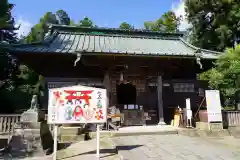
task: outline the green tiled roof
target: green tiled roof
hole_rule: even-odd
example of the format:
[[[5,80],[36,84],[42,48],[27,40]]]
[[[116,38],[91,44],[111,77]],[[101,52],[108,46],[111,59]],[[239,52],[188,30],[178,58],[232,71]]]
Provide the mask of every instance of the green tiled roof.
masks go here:
[[[42,43],[29,44],[25,44],[12,46],[8,46],[7,49],[11,52],[34,52],[55,53],[70,54],[81,53],[86,55],[89,54],[118,54],[139,55],[162,56],[179,56],[194,57],[199,54],[202,58],[213,59],[217,58],[221,53],[207,50],[200,49],[189,44],[182,39],[183,34],[170,34],[155,32],[149,32],[141,30],[135,30],[131,31],[115,29],[98,28],[96,29],[88,28],[84,28],[69,26],[63,26],[55,25],[51,27],[49,32]]]

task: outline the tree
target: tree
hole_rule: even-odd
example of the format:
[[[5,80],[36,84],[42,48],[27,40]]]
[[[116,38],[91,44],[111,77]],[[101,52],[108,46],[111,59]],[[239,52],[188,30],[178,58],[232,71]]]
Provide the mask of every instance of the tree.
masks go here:
[[[185,5],[186,15],[188,20],[192,25],[192,43],[197,46],[201,48],[209,49],[213,50],[222,51],[227,47],[233,47],[235,42],[237,42],[240,37],[240,21],[239,23],[240,15],[240,3],[235,0],[200,0],[202,1],[196,0],[186,0]]]
[[[93,23],[92,19],[91,21],[88,17],[83,18],[85,19],[79,21],[79,24],[76,25],[83,27],[87,27],[92,28],[97,26]]]
[[[16,35],[17,34],[13,32],[18,29],[14,27],[15,25],[14,20],[11,15],[11,10],[13,9],[14,5],[9,3],[7,0],[1,0],[0,3],[0,44],[5,43],[12,43],[17,41]],[[0,56],[0,89],[10,84],[10,78],[13,71],[14,69],[15,71],[15,66],[14,62],[12,58],[9,54],[5,53],[1,53]]]
[[[158,30],[157,27],[156,22],[152,21],[147,21],[145,22],[144,23],[144,28],[147,30],[157,31]]]
[[[26,41],[27,43],[40,42],[43,40],[44,36],[48,30],[48,25],[51,24],[58,24],[58,22],[56,16],[56,15],[51,12],[47,12],[41,19],[40,17],[40,22],[31,28],[31,30],[29,34],[26,38]]]
[[[121,23],[119,28],[121,29],[128,30],[133,30],[134,28],[134,27],[126,22],[123,22]]]
[[[56,12],[56,16],[58,20],[58,23],[64,25],[70,25],[70,19],[67,13],[63,10],[59,10]]]
[[[165,13],[158,19],[158,20],[154,22],[150,21],[145,22],[144,25],[145,29],[154,31],[158,31],[168,33],[175,33],[179,31],[178,29],[180,24],[181,17],[177,17],[174,12],[170,11],[169,11]]]
[[[30,104],[32,95],[34,94],[39,95],[43,95],[44,85],[44,81],[41,75],[39,75],[25,65],[20,63],[13,57],[7,53],[4,53],[0,55],[0,102],[6,106],[8,106],[0,111],[5,112],[11,113],[18,109],[24,108],[28,108]],[[42,19],[41,17],[39,24],[35,25],[32,29],[31,33],[27,37],[30,42],[35,42],[41,39],[44,35],[43,33],[47,31],[48,27],[47,24],[52,22],[57,23],[56,19],[52,13],[48,12]],[[14,21],[6,21],[4,25],[1,21],[1,26],[10,26],[11,23],[14,27]],[[7,38],[4,43],[10,43],[14,40],[16,42],[20,42],[14,37],[13,36],[11,40]],[[6,14],[11,15],[10,11],[7,11]],[[0,18],[2,20],[4,16],[3,13]],[[12,31],[13,27],[10,27],[9,31]],[[1,7],[3,6],[1,3]],[[11,17],[8,18],[11,19]]]
[[[13,9],[14,5],[8,2],[8,0],[1,0],[0,3],[0,42],[5,41],[7,41],[9,43],[15,43],[17,39],[16,37],[16,33],[15,32],[18,28],[15,27],[15,23],[14,19],[11,14],[11,10]]]
[[[1,108],[1,112],[5,112],[12,111],[14,107],[10,103],[14,103],[12,98],[10,97],[14,95],[10,93],[15,89],[15,87],[14,83],[15,73],[17,69],[17,65],[15,60],[12,56],[5,52],[0,51],[0,98],[1,104],[6,107]],[[14,20],[11,15],[11,11],[14,6],[14,5],[9,3],[7,0],[1,0],[0,3],[0,45],[12,43],[16,43],[17,41],[16,34],[14,31],[18,28],[14,28],[15,24]]]
[[[38,99],[42,97],[45,89],[45,85],[43,77],[32,70],[25,65],[24,64],[20,64],[19,66],[18,64],[17,81],[16,86],[17,86],[19,90],[20,90],[28,95],[34,95],[32,94],[38,95]],[[49,24],[58,24],[57,16],[51,12],[47,12],[40,20],[38,24],[31,28],[31,32],[29,34],[26,38],[26,43],[41,42],[44,38],[45,34],[48,32]],[[63,16],[58,20],[67,20],[66,15],[61,10],[57,12],[59,16]],[[67,22],[62,22],[65,23]]]
[[[240,71],[240,45],[237,45],[235,49],[231,48],[226,49],[225,54],[222,55],[216,62],[214,68],[211,69],[205,72],[200,75],[200,79],[209,81],[209,84],[212,89],[217,89],[221,91],[221,93],[224,97],[225,101],[225,105],[234,104],[235,102],[235,96],[240,90],[240,86],[236,84],[239,79]]]
[[[170,11],[167,11],[169,12],[163,14],[160,18],[160,19],[157,20],[156,24],[160,31],[170,33],[175,33],[179,31],[178,28],[180,24],[180,18],[182,17],[177,17],[174,12]]]

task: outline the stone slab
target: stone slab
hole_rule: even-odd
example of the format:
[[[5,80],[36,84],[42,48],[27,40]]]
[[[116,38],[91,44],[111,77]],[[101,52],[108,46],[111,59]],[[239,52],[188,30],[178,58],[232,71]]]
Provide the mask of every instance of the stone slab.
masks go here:
[[[194,137],[190,137],[178,135],[146,135],[144,136],[139,136],[117,137],[113,137],[111,138],[115,145],[118,149],[118,153],[122,156],[123,159],[136,160],[140,159],[143,160],[155,159],[162,160],[170,159],[173,160],[228,160],[233,160],[240,159],[240,150],[236,148],[231,148],[221,144],[217,141],[211,139],[210,141],[200,138]]]

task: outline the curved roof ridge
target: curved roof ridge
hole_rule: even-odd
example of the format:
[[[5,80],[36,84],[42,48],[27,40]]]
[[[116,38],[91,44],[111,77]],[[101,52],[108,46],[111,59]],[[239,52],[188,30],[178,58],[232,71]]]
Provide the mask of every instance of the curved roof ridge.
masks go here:
[[[184,40],[183,38],[179,37],[180,40],[187,46],[191,48],[196,50],[200,50],[208,53],[220,55],[221,54],[223,54],[223,52],[221,52],[210,50],[200,48],[193,45]]]
[[[58,31],[54,31],[52,34],[50,31],[46,33],[42,41],[39,42],[25,43],[9,44],[6,45],[2,44],[0,45],[5,46],[20,47],[26,47],[24,46],[35,45],[33,46],[40,45],[45,45],[51,43],[52,39],[53,41],[54,39],[57,35],[59,33]]]
[[[179,37],[175,36],[155,36],[139,35],[123,34],[119,34],[103,33],[105,34],[97,33],[97,32],[93,34],[84,32],[76,32],[60,31],[54,31],[57,32],[61,34],[67,34],[71,33],[73,35],[93,35],[97,36],[112,37],[116,37],[131,38],[135,38],[150,39],[159,39],[174,40],[179,40]]]
[[[145,34],[149,34],[148,36],[152,36],[150,34],[155,35],[169,36],[173,36],[182,37],[184,34],[180,32],[176,33],[166,33],[157,31],[153,31],[144,29],[131,29],[131,30],[116,28],[99,27],[90,28],[90,27],[73,26],[66,25],[50,24],[49,24],[49,27],[54,30],[66,30],[64,31],[74,29],[82,30],[80,29],[87,31],[85,30],[92,31],[97,31],[108,32],[113,31],[111,32],[116,32],[124,34],[134,33]]]
[[[41,44],[47,44],[51,43],[54,39],[59,33],[58,31],[54,31],[52,32],[50,31],[46,33],[42,42],[38,42]]]

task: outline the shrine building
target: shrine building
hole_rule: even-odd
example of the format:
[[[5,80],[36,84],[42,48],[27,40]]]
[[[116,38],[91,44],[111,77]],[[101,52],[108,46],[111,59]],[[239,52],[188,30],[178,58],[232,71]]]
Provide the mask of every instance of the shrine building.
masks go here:
[[[220,53],[195,47],[188,43],[183,38],[183,34],[179,33],[174,34],[170,33],[164,33],[141,30],[124,30],[108,28],[85,28],[74,26],[51,25],[47,34],[42,42],[30,44],[6,45],[4,49],[34,70],[44,76],[49,89],[50,88],[68,86],[80,84],[80,85],[93,86],[107,89],[109,101],[109,106],[116,105],[121,111],[128,110],[140,109],[148,114],[150,118],[145,123],[153,125],[155,124],[169,123],[173,117],[174,109],[178,107],[185,108],[185,102],[186,98],[190,98],[193,112],[196,110],[201,100],[208,85],[204,82],[197,79],[197,74],[213,67],[212,62],[217,59]],[[125,118],[133,121],[129,125],[136,125],[140,123],[137,119],[141,114],[134,112],[125,117]],[[42,107],[47,108],[47,97],[46,101]],[[128,106],[136,106],[136,108],[128,108]]]

